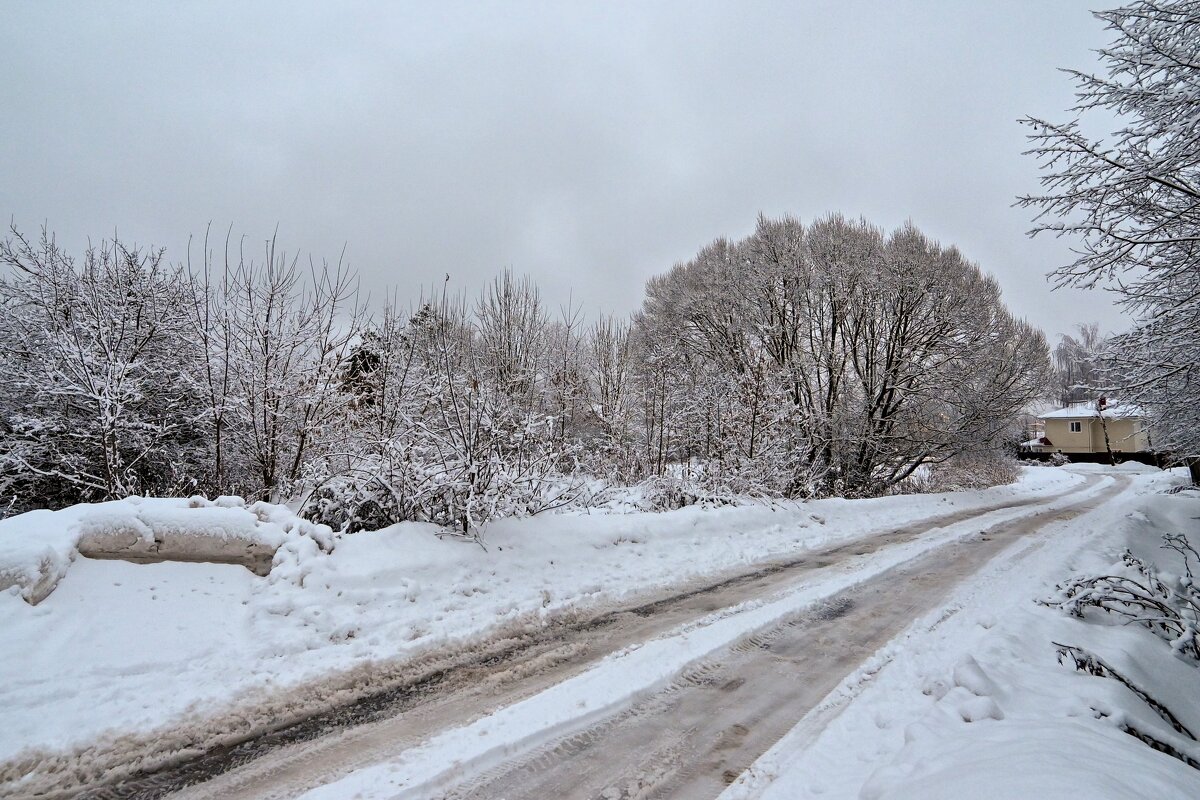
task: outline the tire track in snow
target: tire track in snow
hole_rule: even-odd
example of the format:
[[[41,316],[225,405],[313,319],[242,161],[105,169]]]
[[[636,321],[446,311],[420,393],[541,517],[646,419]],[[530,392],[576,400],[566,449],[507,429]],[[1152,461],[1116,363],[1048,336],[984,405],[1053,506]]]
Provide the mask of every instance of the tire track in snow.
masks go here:
[[[880,574],[770,628],[749,634],[720,654],[681,674],[660,692],[600,722],[595,729],[573,734],[572,742],[586,741],[587,746],[565,748],[551,741],[527,758],[539,766],[500,764],[480,776],[445,793],[446,798],[600,798],[607,800],[716,797],[849,674],[921,615],[934,609],[966,578],[1023,537],[1089,511],[1098,501],[1090,496],[1070,505],[990,526],[977,534],[952,542]],[[677,731],[689,731],[681,740]]]

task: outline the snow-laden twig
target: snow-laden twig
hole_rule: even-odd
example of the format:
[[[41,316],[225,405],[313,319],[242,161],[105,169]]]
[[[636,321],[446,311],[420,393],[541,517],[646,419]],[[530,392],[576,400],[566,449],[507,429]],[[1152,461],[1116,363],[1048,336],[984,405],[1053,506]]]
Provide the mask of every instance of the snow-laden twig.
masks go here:
[[[1156,568],[1126,550],[1121,559],[1129,574],[1111,574],[1073,578],[1057,586],[1056,596],[1040,602],[1044,605],[1059,608],[1075,617],[1084,618],[1088,609],[1097,609],[1123,620],[1127,624],[1141,625],[1169,643],[1174,651],[1196,662],[1200,662],[1200,595],[1192,583],[1190,561],[1192,548],[1178,545],[1176,537],[1168,536],[1166,546],[1182,554],[1188,576],[1173,582],[1179,585],[1175,587],[1161,579]]]
[[[1057,648],[1058,663],[1063,663],[1065,659],[1070,659],[1075,669],[1099,677],[1112,678],[1126,687],[1145,703],[1177,732],[1196,742],[1198,738],[1174,715],[1166,705],[1157,700],[1099,657],[1080,647],[1053,642]]]

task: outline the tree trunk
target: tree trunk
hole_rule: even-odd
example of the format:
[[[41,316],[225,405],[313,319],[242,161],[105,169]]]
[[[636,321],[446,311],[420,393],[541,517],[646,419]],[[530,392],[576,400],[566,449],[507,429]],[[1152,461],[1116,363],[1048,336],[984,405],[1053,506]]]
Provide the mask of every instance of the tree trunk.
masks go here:
[[[1115,458],[1112,451],[1105,417],[1102,412],[1098,409],[1097,414],[1101,422],[1105,445],[1108,458],[1109,464],[1114,466],[1116,465]]]
[[[1184,459],[1184,463],[1188,467],[1192,485],[1196,486],[1200,486],[1200,456],[1192,456]]]

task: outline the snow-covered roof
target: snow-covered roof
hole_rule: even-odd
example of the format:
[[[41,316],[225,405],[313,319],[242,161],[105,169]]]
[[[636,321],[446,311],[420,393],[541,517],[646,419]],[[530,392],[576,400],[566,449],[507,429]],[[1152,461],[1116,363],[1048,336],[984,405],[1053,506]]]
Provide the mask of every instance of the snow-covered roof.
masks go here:
[[[1074,405],[1039,415],[1038,419],[1074,419],[1095,418],[1098,414],[1094,403],[1088,402]],[[1137,418],[1143,416],[1143,411],[1139,406],[1132,404],[1110,404],[1102,411],[1107,418]]]
[[[1053,446],[1047,437],[1042,436],[1021,443],[1020,447],[1049,446]]]

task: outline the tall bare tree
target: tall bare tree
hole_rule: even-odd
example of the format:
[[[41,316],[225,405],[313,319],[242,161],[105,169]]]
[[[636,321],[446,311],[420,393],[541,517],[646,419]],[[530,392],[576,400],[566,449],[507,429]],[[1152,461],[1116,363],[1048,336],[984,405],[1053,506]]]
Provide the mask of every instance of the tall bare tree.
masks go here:
[[[1013,319],[1003,305],[997,283],[954,249],[937,246],[909,224],[889,236],[868,223],[830,216],[806,228],[795,219],[761,220],[755,233],[742,242],[719,241],[651,283],[636,323],[656,381],[665,377],[662,360],[688,365],[684,375],[715,388],[722,379],[729,384],[719,447],[750,462],[787,464],[789,474],[776,473],[768,481],[775,491],[871,494],[886,491],[922,465],[1001,446],[1016,411],[1044,389],[1048,359],[1044,338],[1027,324]],[[687,398],[715,397],[690,389],[674,418],[685,419]],[[662,412],[655,421],[662,432],[671,419]]]

